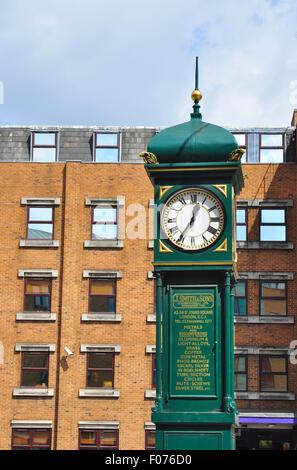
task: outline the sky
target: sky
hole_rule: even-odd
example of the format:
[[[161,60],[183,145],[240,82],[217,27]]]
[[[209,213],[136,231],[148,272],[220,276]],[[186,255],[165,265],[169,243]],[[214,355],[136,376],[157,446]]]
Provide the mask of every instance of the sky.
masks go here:
[[[50,0],[0,0],[0,125],[77,125],[106,126],[170,126],[189,120],[193,104],[190,97],[195,85],[195,57],[199,56],[199,87],[203,95],[200,105],[203,121],[229,127],[285,127],[290,125],[293,111],[297,106],[297,0],[149,0]]]

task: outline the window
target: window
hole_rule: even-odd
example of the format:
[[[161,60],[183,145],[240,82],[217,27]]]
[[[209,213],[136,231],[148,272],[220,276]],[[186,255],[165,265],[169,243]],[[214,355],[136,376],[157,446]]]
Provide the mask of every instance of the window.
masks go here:
[[[247,285],[246,281],[240,281],[235,285],[234,296],[234,311],[235,315],[247,315]]]
[[[28,209],[27,234],[27,239],[53,239],[53,231],[54,211],[53,207],[43,207],[29,206]]]
[[[24,307],[24,312],[50,312],[51,308],[51,279],[42,279],[34,278],[30,279],[26,278],[25,281]]]
[[[280,163],[284,161],[284,134],[268,134],[262,133],[264,134],[260,134],[260,163]]]
[[[286,224],[285,209],[261,209],[260,230],[260,241],[286,241]]]
[[[51,446],[51,429],[12,429],[12,450],[50,450]]]
[[[247,160],[247,134],[243,133],[233,133],[234,136],[237,142],[239,147],[245,149],[245,155],[244,153],[241,160],[244,164]]]
[[[102,163],[114,163],[119,161],[120,133],[116,133],[96,132],[94,138],[95,142],[94,149],[94,161]]]
[[[58,132],[32,132],[32,160],[36,162],[55,162],[57,159],[57,152]]]
[[[47,387],[48,385],[49,358],[49,354],[41,352],[23,352],[22,355],[21,385],[21,387]]]
[[[236,240],[239,241],[246,241],[247,239],[247,209],[242,209],[240,208],[236,210]]]
[[[100,205],[100,206],[92,208],[92,240],[96,240],[100,239],[107,240],[116,240],[118,235],[117,232],[117,205]]]
[[[118,430],[80,430],[79,435],[79,450],[98,450],[103,449],[107,450],[111,449],[118,450]]]
[[[287,392],[287,381],[288,377],[287,370],[287,357],[281,356],[260,356],[260,390],[266,392]]]
[[[155,448],[156,432],[153,430],[146,430],[145,433],[145,450],[154,450]]]
[[[287,315],[287,291],[285,282],[277,282],[273,281],[271,282],[261,281],[260,286],[260,315],[279,315],[283,316]]]
[[[89,311],[89,313],[115,313],[116,309],[116,280],[106,280],[102,279],[98,280],[92,279],[90,281]]]
[[[114,353],[98,353],[88,353],[87,360],[87,388],[114,388]]]
[[[156,389],[156,355],[154,352],[152,355],[152,388],[155,389]]]
[[[247,391],[247,358],[248,357],[244,356],[235,355],[234,363],[235,379],[235,391]]]

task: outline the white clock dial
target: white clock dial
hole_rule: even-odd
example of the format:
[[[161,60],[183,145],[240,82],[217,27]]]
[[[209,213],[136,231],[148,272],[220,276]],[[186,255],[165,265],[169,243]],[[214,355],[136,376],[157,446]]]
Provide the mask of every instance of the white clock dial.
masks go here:
[[[216,241],[222,232],[224,225],[224,213],[222,205],[218,198],[213,193],[201,188],[189,188],[177,192],[167,200],[161,214],[161,225],[165,234],[173,244],[185,250],[199,250],[210,246]]]

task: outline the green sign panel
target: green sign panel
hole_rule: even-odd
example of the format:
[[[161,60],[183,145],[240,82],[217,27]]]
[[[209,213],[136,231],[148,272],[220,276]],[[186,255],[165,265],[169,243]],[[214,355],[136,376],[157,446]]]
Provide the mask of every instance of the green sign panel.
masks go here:
[[[172,289],[171,296],[170,320],[171,328],[170,357],[170,396],[175,397],[193,397],[216,398],[216,291],[215,287],[202,287],[193,289],[179,288]]]

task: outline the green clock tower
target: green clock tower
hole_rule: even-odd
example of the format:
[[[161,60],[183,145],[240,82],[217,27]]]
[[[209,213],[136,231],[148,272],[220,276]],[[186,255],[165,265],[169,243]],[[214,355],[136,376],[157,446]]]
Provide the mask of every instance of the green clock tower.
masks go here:
[[[190,121],[162,130],[151,139],[145,153],[141,154],[146,162],[146,170],[154,186],[155,220],[154,269],[157,285],[156,366],[157,372],[155,405],[152,409],[152,420],[156,425],[156,449],[169,450],[230,450],[235,448],[234,426],[238,416],[234,400],[234,287],[236,279],[235,197],[244,185],[240,161],[243,151],[238,146],[234,136],[226,129],[202,121],[199,103],[202,96],[198,88],[198,58],[196,58],[196,86],[191,96],[194,102]]]

